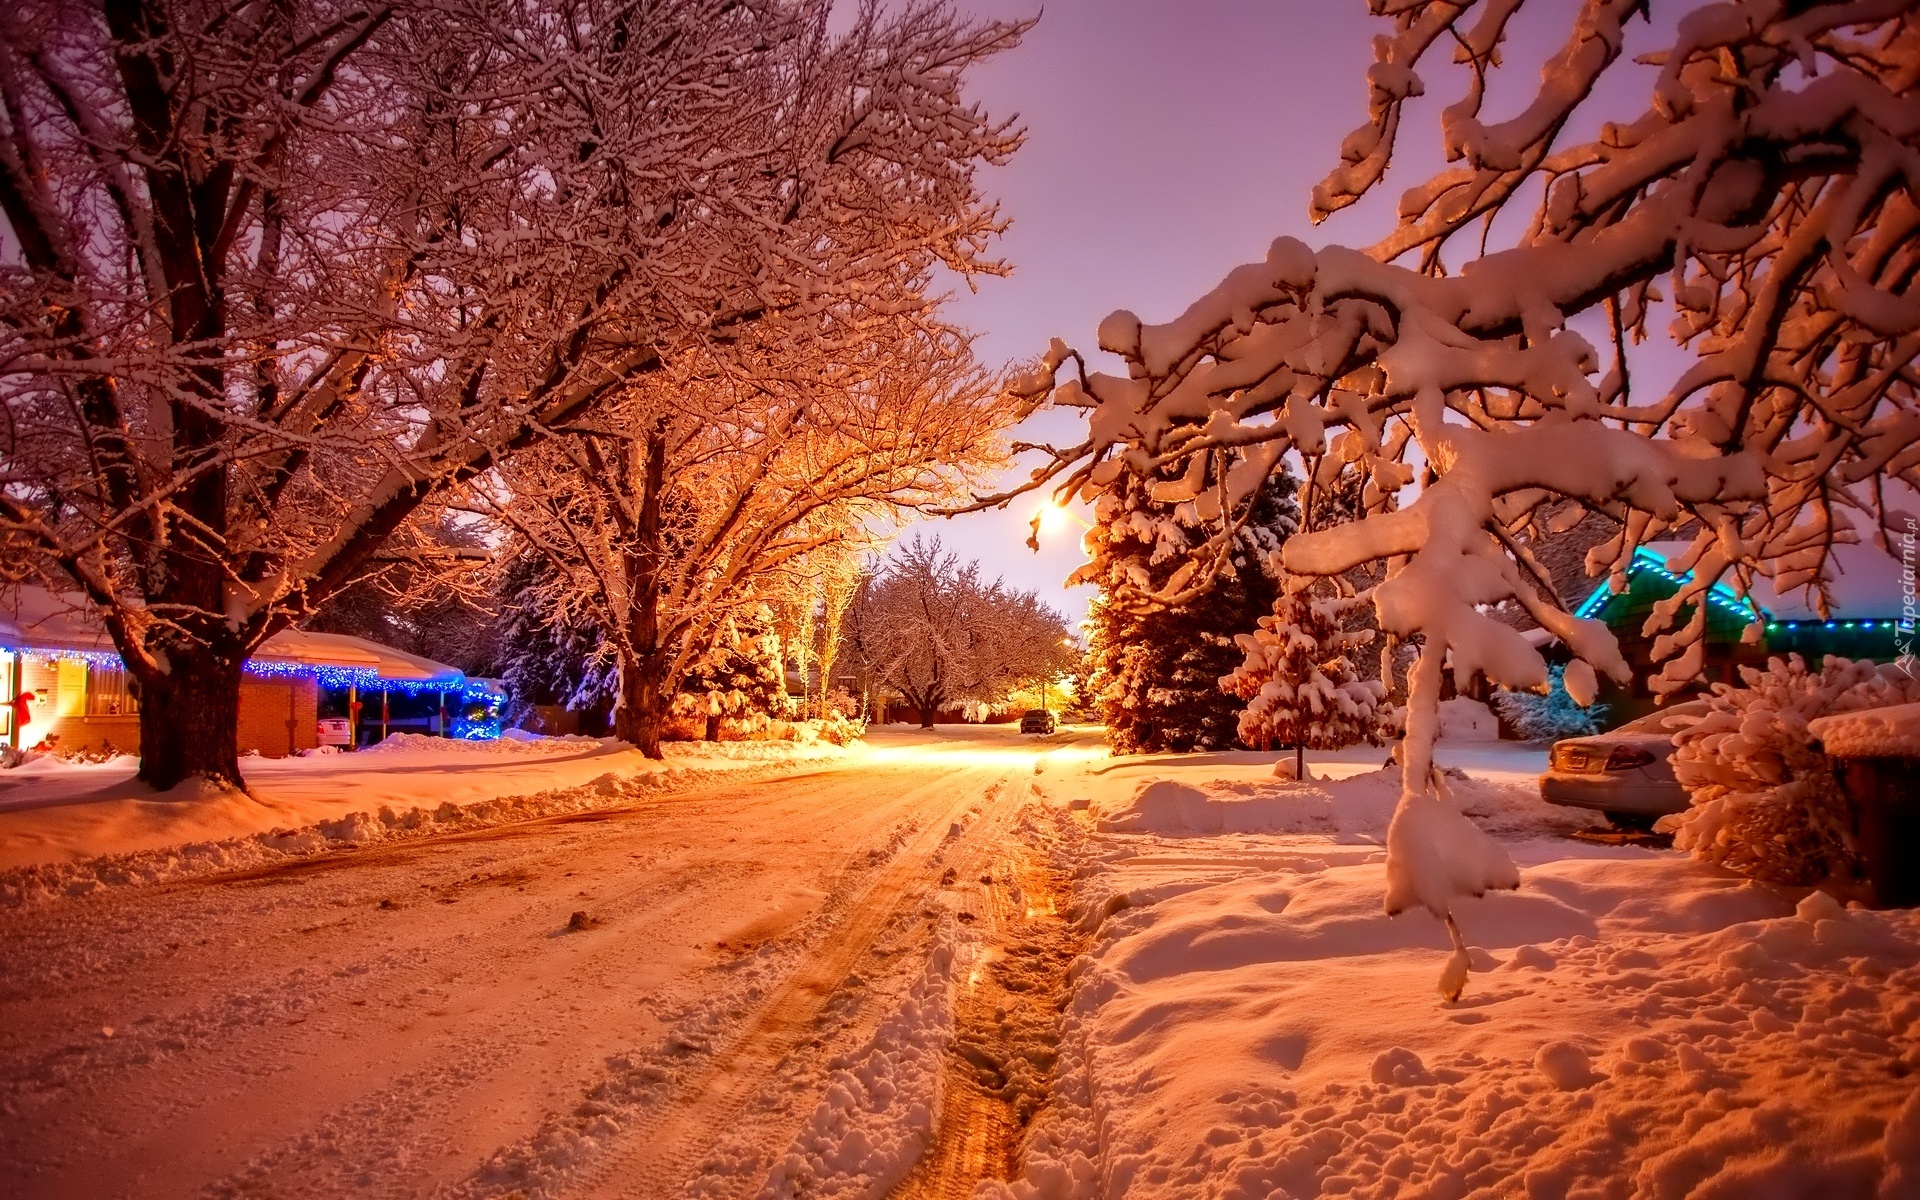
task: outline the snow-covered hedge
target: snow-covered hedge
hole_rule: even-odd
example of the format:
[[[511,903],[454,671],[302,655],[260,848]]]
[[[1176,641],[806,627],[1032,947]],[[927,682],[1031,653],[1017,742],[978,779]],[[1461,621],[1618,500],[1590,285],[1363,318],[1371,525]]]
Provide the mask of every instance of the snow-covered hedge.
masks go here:
[[[1826,757],[1807,724],[1825,715],[1920,702],[1920,684],[1895,668],[1828,656],[1816,673],[1797,655],[1771,659],[1766,669],[1741,668],[1744,687],[1715,683],[1706,716],[1676,736],[1675,774],[1691,795],[1688,811],[1661,819],[1660,827],[1675,833],[1676,845],[1702,859],[1757,879],[1802,886],[1853,876],[1859,864],[1850,831],[1852,818]]]

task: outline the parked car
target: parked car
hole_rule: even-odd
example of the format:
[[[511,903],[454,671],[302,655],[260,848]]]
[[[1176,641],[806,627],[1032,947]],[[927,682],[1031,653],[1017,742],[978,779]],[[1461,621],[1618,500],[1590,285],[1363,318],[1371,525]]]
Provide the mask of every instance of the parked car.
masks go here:
[[[1055,716],[1050,710],[1029,710],[1021,717],[1020,730],[1022,734],[1051,734],[1057,730],[1057,721]]]
[[[1602,811],[1616,826],[1647,828],[1660,816],[1683,811],[1689,804],[1687,793],[1676,780],[1671,761],[1674,731],[1700,719],[1708,709],[1704,701],[1694,701],[1661,709],[1604,734],[1559,740],[1552,745],[1548,771],[1540,779],[1541,796],[1551,804]]]

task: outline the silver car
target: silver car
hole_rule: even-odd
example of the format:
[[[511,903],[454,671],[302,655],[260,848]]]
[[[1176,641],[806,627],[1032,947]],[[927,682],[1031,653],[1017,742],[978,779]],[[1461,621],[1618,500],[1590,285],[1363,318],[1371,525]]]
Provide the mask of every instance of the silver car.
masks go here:
[[[1676,780],[1671,763],[1674,732],[1698,720],[1708,710],[1704,701],[1694,701],[1658,710],[1607,733],[1556,741],[1551,748],[1548,772],[1541,777],[1541,795],[1545,801],[1558,805],[1601,811],[1618,827],[1647,828],[1659,817],[1684,810],[1689,804],[1687,793]]]

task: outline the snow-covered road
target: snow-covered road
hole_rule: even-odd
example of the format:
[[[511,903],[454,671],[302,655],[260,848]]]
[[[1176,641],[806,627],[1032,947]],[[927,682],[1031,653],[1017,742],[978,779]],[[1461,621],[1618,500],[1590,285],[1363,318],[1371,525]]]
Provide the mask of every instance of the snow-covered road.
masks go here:
[[[237,874],[120,889],[0,914],[0,1155],[12,1197],[228,1195],[752,1195],[776,1163],[830,1185],[836,1169],[907,1171],[924,1145],[931,1101],[893,1094],[931,1086],[948,1030],[918,1031],[949,1020],[952,961],[987,940],[979,915],[1007,905],[1009,832],[1032,788],[1040,746],[996,733],[939,740],[894,736],[857,755],[762,782],[729,782],[585,812],[311,858]],[[836,1070],[872,1093],[847,1097]]]
[[[1522,888],[1461,907],[1474,968],[1464,997],[1446,1002],[1434,986],[1449,942],[1430,915],[1383,913],[1383,843],[1399,785],[1372,750],[1310,758],[1314,781],[1275,779],[1272,754],[1109,759],[1092,729],[1029,740],[1004,727],[893,728],[850,750],[745,759],[723,771],[606,773],[516,800],[466,774],[489,797],[425,824],[383,818],[358,845],[316,831],[360,829],[333,798],[323,824],[211,845],[52,865],[0,906],[0,1197],[339,1196],[1095,1200],[1571,1196],[1698,1200],[1768,1195],[1920,1199],[1920,919],[1743,880],[1670,851],[1597,845],[1565,836],[1586,818],[1539,801],[1539,751],[1491,744],[1442,749],[1457,802],[1523,864]]]

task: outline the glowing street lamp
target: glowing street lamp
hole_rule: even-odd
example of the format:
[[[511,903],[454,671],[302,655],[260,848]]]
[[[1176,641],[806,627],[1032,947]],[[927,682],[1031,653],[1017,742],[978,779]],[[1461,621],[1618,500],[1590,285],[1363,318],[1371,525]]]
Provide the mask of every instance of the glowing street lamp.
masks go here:
[[[1059,530],[1067,523],[1077,524],[1084,529],[1093,529],[1093,524],[1068,508],[1050,499],[1043,502],[1037,517],[1038,522],[1043,530],[1049,528]]]

